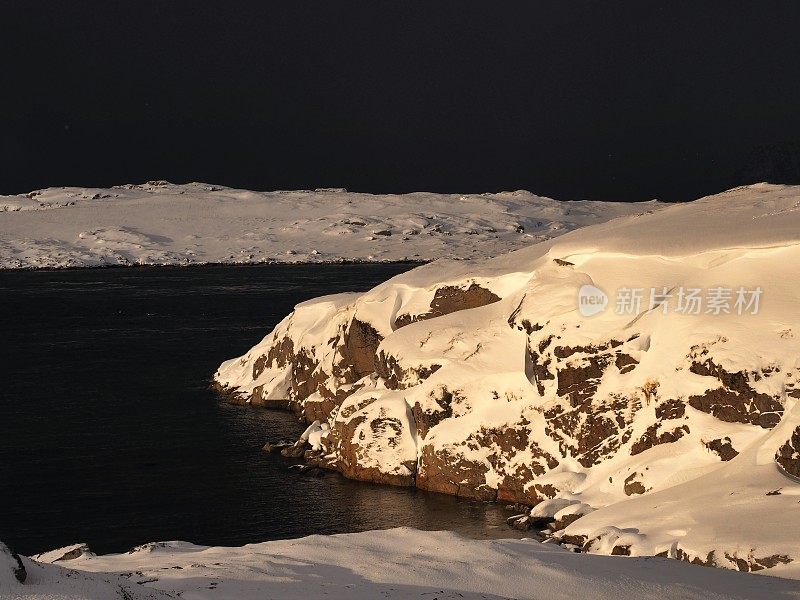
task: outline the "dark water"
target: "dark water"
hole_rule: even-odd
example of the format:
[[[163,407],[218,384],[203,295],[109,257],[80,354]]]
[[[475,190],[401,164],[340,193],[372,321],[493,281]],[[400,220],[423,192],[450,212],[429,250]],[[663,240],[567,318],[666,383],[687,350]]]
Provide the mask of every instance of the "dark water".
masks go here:
[[[429,529],[452,529],[480,537],[513,536],[499,507],[416,491],[349,481],[334,473],[318,479],[288,470],[285,460],[258,451],[265,441],[296,436],[303,428],[289,414],[229,405],[207,388],[208,379],[222,360],[244,353],[300,301],[328,293],[365,289],[413,265],[367,265],[153,268],[0,273],[0,371],[3,383],[0,393],[0,539],[26,555],[83,540],[97,552],[123,551],[146,541],[180,539],[202,544],[233,545],[319,533],[337,533],[405,525]]]

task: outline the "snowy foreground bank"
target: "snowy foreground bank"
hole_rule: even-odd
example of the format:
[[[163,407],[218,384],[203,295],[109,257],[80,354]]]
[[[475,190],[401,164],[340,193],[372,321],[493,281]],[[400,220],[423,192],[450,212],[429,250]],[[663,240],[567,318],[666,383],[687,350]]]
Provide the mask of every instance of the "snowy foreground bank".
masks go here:
[[[800,598],[800,582],[696,566],[661,558],[635,558],[590,556],[572,553],[554,545],[528,540],[479,541],[462,538],[452,533],[396,529],[387,531],[327,536],[253,544],[238,548],[208,548],[181,542],[151,543],[125,554],[102,556],[85,555],[51,565],[22,558],[27,574],[24,585],[16,581],[7,565],[0,560],[0,594],[1,598],[129,600],[180,598],[187,600],[212,599],[248,600],[279,599],[283,600],[409,598],[434,600],[519,598],[524,599],[582,598],[587,600],[654,599],[714,600],[748,598]],[[51,552],[40,560],[57,560],[65,552]]]
[[[399,195],[372,195],[333,190],[281,192],[254,192],[196,183],[179,185],[162,182],[106,188],[52,188],[15,196],[0,196],[0,269],[84,267],[133,264],[174,265],[209,263],[229,263],[433,260],[439,258],[465,258],[499,255],[589,224],[661,207],[659,203],[560,202],[521,191],[463,196],[426,193]]]
[[[301,441],[296,449],[309,460],[353,478],[521,505],[516,527],[541,529],[556,542],[589,553],[663,557],[735,570],[795,575],[800,555],[800,187],[757,184],[683,204],[587,227],[494,259],[432,263],[396,277],[363,294],[337,294],[303,303],[245,356],[222,363],[214,379],[235,397],[259,406],[290,406],[308,422],[318,421],[310,444]]]

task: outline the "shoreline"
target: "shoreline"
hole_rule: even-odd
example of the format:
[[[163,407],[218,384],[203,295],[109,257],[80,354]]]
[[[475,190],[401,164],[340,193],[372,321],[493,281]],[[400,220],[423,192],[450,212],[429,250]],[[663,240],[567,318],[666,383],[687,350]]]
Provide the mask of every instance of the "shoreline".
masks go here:
[[[463,501],[491,504],[509,512],[506,523],[509,533],[513,531],[541,542],[549,540],[562,547],[573,545],[568,542],[561,543],[558,538],[551,535],[564,526],[551,530],[549,534],[543,533],[551,523],[559,523],[556,519],[545,518],[531,519],[526,517],[535,506],[516,502],[505,501],[497,497],[473,496],[449,493],[439,490],[418,487],[414,476],[411,484],[399,483],[392,479],[379,480],[348,477],[337,463],[324,460],[326,456],[324,451],[313,451],[306,440],[298,438],[293,445],[281,444],[279,440],[268,440],[260,452],[280,455],[283,460],[297,460],[299,465],[306,467],[301,472],[310,471],[314,469],[335,473],[347,480],[373,485],[405,488],[428,494],[434,494],[448,497]],[[260,401],[254,404],[250,398],[245,398],[235,389],[228,389],[213,379],[209,381],[208,388],[216,393],[220,400],[235,406],[282,413],[293,416],[295,422],[308,427],[308,422],[304,417],[303,409],[297,402],[290,399]],[[303,453],[293,454],[283,454],[282,449],[301,448]],[[582,552],[577,546],[573,551]],[[515,535],[507,539],[516,539]]]
[[[146,269],[161,270],[212,267],[241,267],[248,268],[272,266],[283,266],[290,267],[294,266],[357,265],[406,265],[421,266],[437,260],[377,260],[343,259],[341,260],[297,261],[293,262],[289,261],[237,262],[194,262],[186,264],[178,263],[128,264],[86,265],[80,266],[0,268],[0,273],[43,272],[67,272],[84,270],[88,271],[133,269],[142,270]],[[467,261],[472,259],[453,259],[454,260]]]

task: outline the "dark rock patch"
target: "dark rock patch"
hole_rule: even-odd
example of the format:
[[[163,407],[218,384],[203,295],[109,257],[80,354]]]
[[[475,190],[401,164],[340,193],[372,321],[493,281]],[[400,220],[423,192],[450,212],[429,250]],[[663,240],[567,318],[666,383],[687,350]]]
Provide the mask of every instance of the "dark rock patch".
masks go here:
[[[353,317],[344,336],[344,345],[342,349],[343,361],[349,368],[351,375],[348,382],[352,383],[365,376],[376,371],[377,358],[376,353],[382,338],[374,328],[369,324]]]
[[[661,423],[657,422],[647,428],[639,440],[636,441],[631,447],[630,454],[633,456],[657,445],[672,443],[677,441],[690,431],[687,425],[680,426],[666,431],[660,431]]]
[[[712,415],[722,421],[756,425],[766,429],[771,429],[780,422],[783,412],[782,404],[770,396],[752,391],[743,393],[734,392],[723,387],[709,390],[703,394],[690,396],[687,404],[698,410]]]
[[[611,555],[618,556],[630,556],[631,552],[631,548],[630,545],[615,545],[612,550]]]
[[[453,286],[444,286],[437,289],[431,302],[430,309],[427,313],[418,315],[402,314],[395,319],[394,328],[398,329],[413,322],[425,320],[468,309],[477,308],[499,301],[501,297],[473,282],[468,288]]]
[[[750,385],[751,375],[743,371],[730,373],[707,357],[702,363],[698,359],[706,354],[706,349],[696,358],[695,356],[689,370],[696,374],[717,379],[722,385],[714,389],[710,389],[703,394],[691,396],[688,401],[689,405],[698,410],[708,413],[725,422],[735,422],[756,425],[766,429],[771,429],[779,422],[783,414],[783,405],[776,399],[766,394],[756,392]],[[751,378],[756,379],[754,373]],[[694,358],[690,353],[689,358]]]
[[[560,444],[562,455],[575,457],[585,467],[590,467],[613,455],[619,447],[629,439],[630,434],[625,414],[630,413],[630,401],[625,398],[615,398],[608,402],[595,405],[588,399],[576,407],[566,410],[558,404],[543,412],[546,420],[545,433]]]
[[[574,513],[563,516],[563,517],[552,522],[548,527],[552,532],[560,531],[564,529],[570,525],[584,516],[584,514],[580,513]]]
[[[715,551],[710,551],[704,559],[699,556],[692,556],[679,547],[676,547],[676,554],[675,558],[684,562],[701,566],[717,567],[715,556]]]
[[[417,434],[420,439],[424,439],[430,429],[442,421],[452,416],[452,405],[455,395],[446,388],[442,388],[433,392],[430,397],[435,403],[438,409],[423,409],[418,401],[412,408],[412,414],[416,424]]]
[[[544,396],[545,392],[543,381],[555,379],[555,375],[550,370],[551,359],[549,357],[543,360],[539,354],[531,349],[529,343],[526,347],[525,366],[526,376],[531,383],[535,385],[540,396]]]
[[[485,485],[485,476],[489,468],[482,462],[473,462],[465,459],[457,453],[452,453],[446,449],[435,450],[431,445],[425,445],[422,449],[416,481],[417,488],[458,496],[486,500],[495,500],[498,492]]]
[[[587,536],[583,535],[563,535],[557,539],[558,543],[562,545],[568,544],[579,548],[583,548],[587,542]]]
[[[664,420],[679,419],[685,417],[685,404],[682,400],[667,400],[659,403],[655,409],[656,418],[660,420]]]
[[[736,457],[739,453],[732,445],[729,437],[724,437],[726,438],[715,439],[705,443],[705,447],[719,455],[722,461],[729,461]]]
[[[363,467],[361,458],[365,451],[361,444],[362,440],[356,438],[355,433],[357,428],[366,421],[366,416],[359,416],[344,422],[338,420],[334,425],[332,433],[337,451],[336,469],[348,478],[358,480],[398,486],[414,486],[415,480],[416,463],[412,462],[403,465],[409,470],[410,475],[384,473],[375,467]],[[392,446],[392,433],[396,437],[402,434],[402,426],[396,418],[379,417],[372,420],[369,425],[373,432],[387,434],[388,442]]]
[[[640,474],[635,472],[629,476],[625,479],[624,486],[624,491],[627,496],[644,494],[647,491],[644,485],[640,482],[634,479]]]
[[[800,426],[797,426],[793,432],[790,438],[777,450],[775,459],[777,463],[785,472],[794,477],[800,478]]]
[[[762,570],[776,566],[779,564],[788,564],[792,562],[791,558],[785,555],[781,555],[777,554],[768,556],[763,558],[752,558],[748,557],[747,559],[732,555],[726,552],[725,557],[728,561],[736,565],[738,570],[744,572],[753,572]]]
[[[441,368],[440,364],[434,364],[430,366],[422,366],[415,369],[413,368],[403,369],[394,356],[388,355],[384,352],[380,351],[377,356],[376,367],[376,374],[383,379],[385,384],[388,389],[404,389],[407,387],[419,384]]]
[[[621,352],[616,355],[615,364],[619,370],[621,374],[627,373],[633,370],[639,362],[629,355]]]

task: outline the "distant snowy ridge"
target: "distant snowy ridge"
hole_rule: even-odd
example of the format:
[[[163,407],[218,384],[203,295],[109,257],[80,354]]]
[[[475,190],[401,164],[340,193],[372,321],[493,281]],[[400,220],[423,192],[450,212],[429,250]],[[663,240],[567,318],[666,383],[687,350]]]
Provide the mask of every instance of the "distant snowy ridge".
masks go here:
[[[22,559],[27,575],[24,584],[17,581],[8,566],[0,562],[0,597],[31,600],[79,599],[86,600],[157,600],[174,597],[189,600],[250,600],[270,598],[285,600],[345,600],[404,599],[475,600],[579,598],[589,600],[675,600],[732,600],[762,598],[779,600],[799,597],[799,582],[698,567],[664,559],[591,556],[570,553],[553,544],[542,544],[533,540],[469,540],[449,532],[422,532],[408,528],[267,542],[235,548],[197,546],[184,542],[160,542],[143,545],[123,554],[95,556],[90,553],[48,564],[63,553],[51,553],[51,558]]]
[[[342,294],[304,302],[246,355],[223,363],[214,377],[220,386],[253,405],[284,406],[286,397],[306,421],[328,423],[310,459],[350,477],[534,507],[516,525],[541,529],[560,542],[592,553],[663,556],[732,569],[794,574],[800,562],[800,268],[800,187],[757,184],[679,205],[599,223],[494,259],[461,262],[437,261],[396,277],[363,294]],[[594,304],[578,304],[587,289]]]
[[[0,196],[0,269],[89,267],[121,265],[181,265],[211,263],[320,262],[353,261],[427,261],[439,258],[463,259],[498,255],[585,226],[620,216],[658,209],[661,203],[561,202],[522,191],[467,195],[424,193],[397,195],[373,195],[337,190],[254,192],[198,183],[180,185],[159,181],[138,185],[126,185],[109,188],[51,188],[21,195]]]

